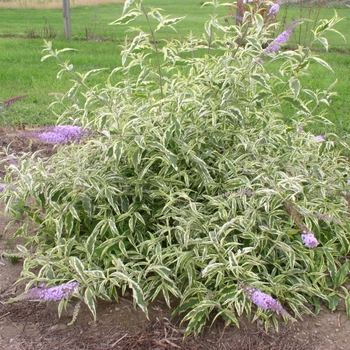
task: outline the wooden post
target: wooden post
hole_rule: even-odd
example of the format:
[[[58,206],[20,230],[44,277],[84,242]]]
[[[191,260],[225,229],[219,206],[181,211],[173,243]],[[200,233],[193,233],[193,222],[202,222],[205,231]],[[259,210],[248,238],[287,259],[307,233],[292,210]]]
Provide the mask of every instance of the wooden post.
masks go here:
[[[63,0],[63,14],[64,22],[65,34],[65,38],[69,40],[71,39],[71,30],[70,11],[70,5],[69,0]]]

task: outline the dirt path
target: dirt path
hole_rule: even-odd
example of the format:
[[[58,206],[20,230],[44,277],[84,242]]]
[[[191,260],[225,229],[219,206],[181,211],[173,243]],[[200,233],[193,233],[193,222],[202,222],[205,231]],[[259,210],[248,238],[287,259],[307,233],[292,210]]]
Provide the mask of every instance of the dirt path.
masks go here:
[[[24,290],[24,283],[15,284],[21,273],[21,261],[14,264],[0,254],[0,350],[14,349],[19,350],[68,350],[89,349],[93,350],[118,349],[150,349],[154,350],[173,349],[181,349],[270,350],[350,350],[350,321],[346,321],[345,305],[340,305],[338,311],[332,312],[324,308],[317,317],[306,315],[304,319],[286,326],[282,325],[279,333],[272,331],[266,334],[259,322],[251,323],[242,317],[240,329],[225,326],[220,322],[211,327],[206,327],[202,335],[196,339],[192,337],[183,342],[184,327],[179,326],[179,319],[170,319],[171,311],[160,300],[150,306],[150,320],[147,320],[142,312],[134,309],[132,302],[127,296],[118,303],[99,302],[97,310],[98,319],[95,324],[88,309],[83,306],[77,320],[72,326],[66,326],[71,320],[75,302],[74,299],[59,320],[57,313],[57,303],[52,303],[48,305],[28,302],[5,304],[8,299],[17,295]],[[0,138],[4,146],[11,144],[11,150],[15,155],[30,148],[43,148],[47,156],[53,151],[46,145],[34,144],[21,134],[13,130],[0,129]],[[16,229],[16,225],[4,232],[9,219],[0,214],[0,252],[14,250],[16,242],[10,240]],[[4,210],[3,204],[0,213]],[[0,169],[3,175],[4,169]]]

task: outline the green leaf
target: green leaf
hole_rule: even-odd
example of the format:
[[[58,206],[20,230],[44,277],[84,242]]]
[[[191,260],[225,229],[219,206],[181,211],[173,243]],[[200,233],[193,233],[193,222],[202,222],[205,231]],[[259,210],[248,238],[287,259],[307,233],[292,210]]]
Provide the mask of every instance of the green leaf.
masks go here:
[[[84,246],[86,250],[87,256],[89,260],[92,260],[93,254],[94,256],[95,246],[96,240],[99,233],[100,233],[99,228],[104,225],[105,225],[105,221],[101,221],[95,228],[91,234],[89,236],[84,245]]]
[[[256,81],[266,89],[269,90],[271,90],[270,85],[267,84],[266,81],[263,76],[255,74],[252,74],[251,77],[253,79]]]
[[[141,15],[141,13],[137,11],[133,10],[134,11],[130,11],[118,19],[108,24],[111,25],[124,25],[129,23],[134,20]]]
[[[325,151],[327,147],[327,143],[326,142],[322,142],[320,146],[319,145],[318,155],[321,157],[324,152]]]
[[[16,245],[16,248],[24,255],[29,255],[29,253],[26,247],[22,245]]]
[[[119,248],[123,255],[128,258],[129,256],[129,255],[125,247],[125,245],[122,240],[121,242],[120,240],[119,244]]]
[[[69,213],[67,213],[67,215],[65,217],[65,226],[66,232],[69,236],[72,233],[74,225],[74,220],[73,216]]]
[[[114,218],[109,218],[108,221],[109,227],[111,231],[114,236],[119,236],[119,232],[117,226],[116,226]]]
[[[135,0],[125,0],[123,10],[123,15],[129,7],[133,4]]]
[[[146,148],[146,144],[144,138],[144,136],[142,135],[138,135],[135,137],[135,141],[139,147],[143,150],[147,149]]]
[[[56,236],[57,240],[61,240],[60,239],[62,235],[63,229],[63,222],[62,217],[57,220],[56,221]]]
[[[116,205],[114,195],[113,197],[113,192],[108,189],[110,188],[105,188],[105,195],[108,201],[108,202],[113,209],[114,209],[115,213],[119,215],[120,213],[120,211],[118,205]]]
[[[181,21],[187,17],[185,16],[181,17],[174,18],[168,19],[167,19],[163,21],[163,25],[166,26],[175,24]]]
[[[89,287],[88,286],[85,290],[84,295],[84,301],[85,303],[88,307],[92,314],[94,318],[94,321],[96,321],[97,316],[96,312],[96,308],[94,298],[94,294],[93,290]]]
[[[337,308],[339,301],[339,297],[337,295],[333,295],[328,298],[328,307],[330,310],[335,311]]]
[[[77,221],[81,221],[78,213],[76,209],[73,205],[72,203],[70,206],[69,204],[69,210],[70,212]]]
[[[314,61],[321,65],[327,69],[333,72],[334,72],[330,65],[327,62],[320,58],[315,56],[311,56],[309,59]]]
[[[147,225],[146,224],[143,217],[142,216],[139,212],[135,212],[134,211],[133,216],[135,216],[135,222],[136,220],[136,219],[142,223],[143,225]]]
[[[134,232],[135,231],[135,227],[137,219],[136,216],[132,215],[129,219],[128,224],[131,232]]]
[[[312,297],[314,308],[315,306],[315,310],[314,313],[317,314],[322,310],[322,306],[319,298],[314,297],[313,299]]]
[[[138,149],[137,149],[133,151],[131,158],[131,160],[135,170],[137,170],[138,169],[142,159],[142,150]]]
[[[80,301],[76,304],[74,308],[71,322],[70,322],[66,325],[70,326],[75,323],[76,320],[78,316],[80,310],[81,304],[81,300],[78,300]]]
[[[330,276],[334,284],[336,273],[337,275],[337,268],[334,259],[332,255],[329,251],[325,249],[324,252],[326,256],[327,260],[327,267],[330,274]]]
[[[193,297],[186,300],[186,301],[181,303],[173,312],[173,315],[178,315],[185,312],[189,309],[193,309],[199,302],[199,300],[197,297]]]
[[[84,273],[85,268],[81,260],[74,256],[71,256],[69,260],[70,264],[73,268],[78,274],[81,280],[84,281],[85,281],[86,276],[85,275],[85,271]]]
[[[149,266],[145,272],[145,273],[150,274],[148,273],[153,272],[157,274],[163,279],[168,281],[169,282],[174,283],[172,279],[168,276],[172,274],[170,269],[167,267],[160,265],[152,265],[150,266]]]
[[[234,312],[228,309],[223,309],[225,310],[221,310],[217,315],[214,320],[220,315],[221,316],[222,316],[225,321],[226,326],[233,324],[239,328],[239,322]]]
[[[184,317],[183,321],[189,321],[186,330],[184,337],[187,337],[192,331],[196,334],[199,334],[201,330],[206,323],[209,316],[211,312],[214,308],[219,308],[219,304],[217,302],[210,300],[202,300],[199,304]]]
[[[84,195],[82,197],[82,206],[85,212],[89,215],[91,215],[92,209],[92,205],[91,200],[88,196]]]
[[[64,299],[61,299],[58,305],[58,317],[60,318],[64,309],[66,308],[67,303],[67,299],[63,298]]]
[[[73,246],[77,243],[76,242],[74,238],[72,238],[65,242],[64,247],[64,256],[65,258],[69,258],[71,254]]]
[[[128,284],[129,288],[133,291],[133,297],[136,303],[146,315],[148,319],[148,312],[145,300],[142,289],[141,288],[138,283],[137,283],[126,275],[121,272],[118,271],[111,274],[111,277],[115,277]]]
[[[316,39],[323,45],[326,50],[327,52],[328,50],[328,46],[329,48],[328,41],[327,39],[323,37],[320,37]]]
[[[344,262],[337,272],[334,278],[333,277],[334,283],[334,288],[337,288],[344,284],[348,278],[350,270],[350,261]]]
[[[155,30],[155,31],[159,31],[160,29],[164,27],[168,27],[176,31],[173,25],[176,24],[181,21],[186,17],[184,16],[185,17],[181,17],[169,19],[161,20],[161,22],[160,22]]]
[[[286,96],[282,98],[289,103],[297,110],[301,110],[308,114],[310,113],[309,109],[306,106],[301,100],[289,97],[290,96]]]
[[[123,152],[123,142],[121,141],[117,141],[113,146],[113,158],[115,159],[116,165],[118,165],[122,156]]]
[[[178,170],[177,163],[177,156],[168,150],[165,146],[158,142],[154,141],[150,142],[149,141],[149,146],[155,148],[156,148],[163,152],[163,153],[168,159],[171,165],[174,169],[174,170]]]
[[[298,79],[292,78],[291,78],[289,82],[290,89],[291,89],[294,95],[294,98],[297,98],[299,96],[300,88],[300,81]]]
[[[345,299],[345,303],[347,318],[348,320],[350,317],[350,296],[348,291],[347,291]]]

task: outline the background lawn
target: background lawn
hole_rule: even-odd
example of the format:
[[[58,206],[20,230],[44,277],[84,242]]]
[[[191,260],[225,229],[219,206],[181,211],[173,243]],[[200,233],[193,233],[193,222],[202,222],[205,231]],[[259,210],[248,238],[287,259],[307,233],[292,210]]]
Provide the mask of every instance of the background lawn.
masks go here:
[[[73,1],[71,9],[72,41],[65,40],[62,13],[62,8],[53,8],[54,2],[40,2],[41,6],[46,8],[32,9],[28,7],[40,3],[35,1],[21,2],[11,1],[7,4],[17,4],[17,8],[3,8],[5,2],[1,2],[0,15],[0,101],[20,95],[29,95],[0,113],[2,125],[13,125],[18,126],[55,124],[56,118],[47,108],[54,99],[53,93],[64,93],[70,86],[69,76],[65,76],[60,80],[55,77],[59,69],[56,61],[52,59],[41,62],[43,39],[52,40],[54,48],[72,47],[78,51],[64,53],[63,58],[73,63],[76,70],[83,73],[91,69],[105,67],[108,71],[97,78],[92,78],[92,83],[103,84],[108,72],[120,64],[120,45],[124,40],[126,27],[108,25],[121,15],[123,4],[116,2],[94,6],[88,5],[76,7]],[[311,1],[312,8],[289,4],[281,8],[278,19],[282,23],[276,34],[287,28],[290,23],[300,18],[312,19],[331,18],[335,11],[344,19],[336,28],[346,37],[347,41],[335,34],[329,36],[330,47],[327,54],[321,46],[316,46],[320,56],[332,66],[334,73],[316,64],[311,67],[312,76],[306,78],[305,82],[313,89],[317,88],[322,89],[327,88],[334,80],[339,79],[335,89],[339,95],[333,98],[328,117],[335,123],[334,127],[315,125],[315,133],[336,132],[347,139],[350,129],[349,102],[350,80],[350,9],[344,6],[323,7],[319,8]],[[158,40],[175,38],[183,41],[191,33],[196,36],[201,34],[204,20],[209,18],[212,11],[211,7],[201,7],[202,1],[177,0],[175,3],[164,0],[149,0],[144,3],[150,6],[162,8],[172,17],[186,16],[185,20],[176,25],[177,32],[167,30],[158,32]],[[296,30],[289,43],[290,47],[310,42],[310,31],[314,26],[314,22],[306,21],[300,30]],[[221,7],[218,15],[223,17],[229,14]],[[146,28],[142,18],[137,25]]]

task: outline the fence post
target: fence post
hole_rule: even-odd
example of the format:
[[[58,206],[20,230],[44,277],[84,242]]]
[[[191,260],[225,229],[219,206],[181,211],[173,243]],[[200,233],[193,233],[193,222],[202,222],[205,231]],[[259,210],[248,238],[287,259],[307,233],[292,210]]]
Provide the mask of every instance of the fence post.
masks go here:
[[[69,0],[63,0],[63,12],[64,22],[65,34],[65,38],[69,40],[71,39],[71,30],[70,11],[70,5]]]

